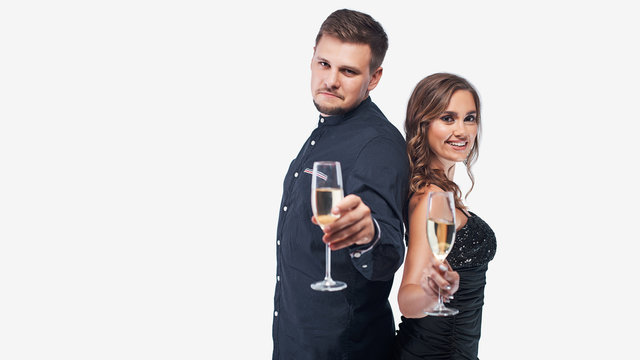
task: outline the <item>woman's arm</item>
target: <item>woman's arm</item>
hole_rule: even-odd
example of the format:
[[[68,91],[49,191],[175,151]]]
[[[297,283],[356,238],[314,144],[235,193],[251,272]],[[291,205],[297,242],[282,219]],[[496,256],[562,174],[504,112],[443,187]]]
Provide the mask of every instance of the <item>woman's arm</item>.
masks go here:
[[[409,238],[407,254],[404,265],[403,276],[398,295],[398,305],[403,316],[410,318],[419,318],[425,316],[424,311],[437,303],[438,287],[441,287],[441,294],[446,297],[456,292],[459,285],[459,275],[455,272],[445,262],[446,270],[442,270],[438,261],[433,254],[427,240],[426,233],[427,198],[430,191],[442,191],[434,186],[429,186],[422,193],[412,195],[409,205]]]

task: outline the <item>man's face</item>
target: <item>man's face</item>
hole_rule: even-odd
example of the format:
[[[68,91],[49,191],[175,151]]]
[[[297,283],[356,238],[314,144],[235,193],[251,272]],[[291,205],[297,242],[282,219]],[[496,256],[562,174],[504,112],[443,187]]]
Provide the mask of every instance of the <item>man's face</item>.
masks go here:
[[[371,51],[368,45],[343,42],[334,37],[324,35],[316,45],[311,64],[311,87],[314,104],[320,113],[326,116],[343,114],[358,106],[377,85],[382,73],[381,66],[371,74],[369,67],[371,56]]]

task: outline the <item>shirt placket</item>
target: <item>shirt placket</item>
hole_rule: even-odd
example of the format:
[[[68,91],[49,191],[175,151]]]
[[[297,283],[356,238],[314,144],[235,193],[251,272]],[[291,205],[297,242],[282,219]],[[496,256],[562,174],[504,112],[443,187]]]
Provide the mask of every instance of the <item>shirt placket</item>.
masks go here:
[[[318,140],[324,132],[323,126],[320,126],[314,130],[304,146],[305,147],[298,158],[291,164],[294,168],[292,175],[293,177],[285,191],[280,212],[279,230],[277,236],[276,242],[277,252],[277,261],[278,263],[276,277],[276,283],[277,289],[273,317],[274,315],[275,333],[278,334],[278,318],[283,310],[280,306],[280,296],[283,284],[281,280],[282,264],[282,244],[284,225],[288,217],[295,215],[289,213],[290,204],[288,200],[293,199],[292,192],[296,190],[296,183],[304,169],[304,165],[312,154]],[[324,118],[320,118],[319,125],[324,124]],[[275,340],[277,349],[278,338],[276,334]]]

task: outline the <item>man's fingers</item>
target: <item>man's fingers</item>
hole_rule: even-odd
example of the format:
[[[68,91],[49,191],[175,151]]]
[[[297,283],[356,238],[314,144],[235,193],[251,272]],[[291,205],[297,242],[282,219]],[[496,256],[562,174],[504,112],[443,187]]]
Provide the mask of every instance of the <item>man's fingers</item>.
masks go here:
[[[370,209],[361,201],[360,197],[353,195],[347,195],[338,205],[340,217],[333,223],[324,227],[325,234],[323,238],[324,242],[330,244],[331,250],[338,250],[349,246],[353,244],[365,244],[371,241],[375,233],[375,231]]]
[[[350,194],[345,197],[332,208],[332,213],[336,214],[341,214],[344,212],[349,211],[359,206],[360,203],[362,203],[361,198],[356,195]]]
[[[324,228],[324,233],[336,233],[344,229],[352,226],[364,220],[370,219],[370,211],[368,207],[361,202],[359,206],[354,209],[348,210],[349,211],[344,210],[340,212],[340,217],[336,221],[329,225]]]
[[[366,221],[360,221],[355,223],[336,232],[329,234],[325,234],[322,241],[329,242],[331,250],[338,250],[356,243],[366,243],[370,241],[369,237],[367,234],[367,225]]]
[[[327,234],[334,240],[340,240],[346,238],[350,234],[361,231],[365,224],[365,218],[360,217],[352,212],[350,212],[343,218],[337,220],[329,226],[325,228],[325,234]]]

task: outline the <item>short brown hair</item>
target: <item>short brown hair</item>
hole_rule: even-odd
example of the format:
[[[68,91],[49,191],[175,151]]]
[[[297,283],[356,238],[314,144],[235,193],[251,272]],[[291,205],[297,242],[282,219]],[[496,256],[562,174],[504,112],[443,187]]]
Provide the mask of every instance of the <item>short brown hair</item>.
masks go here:
[[[316,38],[316,46],[324,34],[325,35],[332,36],[344,42],[363,44],[369,45],[371,51],[370,73],[374,71],[382,64],[388,48],[388,38],[386,33],[380,24],[369,15],[358,11],[346,9],[341,9],[334,12],[328,16],[322,24]]]

